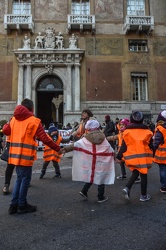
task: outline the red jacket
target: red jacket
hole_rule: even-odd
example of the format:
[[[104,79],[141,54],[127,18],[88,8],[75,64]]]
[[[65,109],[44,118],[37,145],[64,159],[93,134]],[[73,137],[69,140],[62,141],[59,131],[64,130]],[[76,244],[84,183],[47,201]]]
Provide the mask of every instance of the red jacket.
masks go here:
[[[59,151],[60,149],[60,147],[49,138],[48,137],[43,128],[42,124],[40,123],[37,129],[34,140],[37,138],[43,142],[43,143],[56,151]],[[17,120],[22,121],[34,115],[34,114],[27,109],[27,108],[22,105],[18,105],[15,110],[14,112],[14,116]],[[3,126],[3,133],[8,136],[9,134],[10,136],[11,132],[10,123],[8,123]]]

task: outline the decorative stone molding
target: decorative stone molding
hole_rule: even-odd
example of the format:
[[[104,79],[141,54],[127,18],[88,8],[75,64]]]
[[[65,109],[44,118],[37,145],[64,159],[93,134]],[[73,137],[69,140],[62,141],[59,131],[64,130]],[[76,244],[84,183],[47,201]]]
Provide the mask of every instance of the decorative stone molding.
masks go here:
[[[63,41],[63,37],[60,31],[56,37],[56,35],[53,29],[49,28],[45,30],[45,34],[39,33],[35,40],[35,47],[30,49],[30,39],[25,35],[23,42],[23,47],[13,51],[17,59],[19,67],[18,84],[18,98],[17,103],[20,104],[22,99],[27,97],[33,100],[35,108],[36,106],[36,91],[40,79],[48,75],[48,77],[51,75],[56,78],[58,76],[62,83],[63,96],[64,108],[64,119],[67,119],[66,112],[72,112],[72,114],[76,112],[80,112],[80,69],[81,61],[84,55],[84,51],[77,47],[77,39],[74,34],[69,38],[69,48],[64,48]],[[74,103],[72,98],[72,97],[74,98]],[[56,91],[56,86],[54,90]]]
[[[62,33],[63,32],[59,32],[56,36],[55,34],[55,30],[52,28],[47,28],[43,31],[45,31],[45,33],[43,36],[41,32],[39,32],[35,39],[35,45],[34,49],[36,50],[41,49],[56,49],[60,50],[64,49],[64,39]],[[21,49],[29,49],[30,47],[30,38],[29,40],[26,34],[23,41],[23,48]],[[76,39],[73,34],[71,38],[69,38],[69,43],[71,44],[76,43]],[[72,49],[77,49],[77,46],[73,46]]]
[[[45,65],[45,67],[48,73],[52,74],[53,70],[53,66],[49,64]]]
[[[77,50],[73,50],[65,49],[60,51],[54,50],[46,50],[44,49],[36,51],[37,50],[32,49],[22,50],[24,49],[19,49],[13,51],[19,63],[19,64],[26,65],[30,63],[31,64],[35,66],[47,65],[64,65],[71,64],[73,65],[81,62],[82,58],[84,54],[84,51],[79,49]]]

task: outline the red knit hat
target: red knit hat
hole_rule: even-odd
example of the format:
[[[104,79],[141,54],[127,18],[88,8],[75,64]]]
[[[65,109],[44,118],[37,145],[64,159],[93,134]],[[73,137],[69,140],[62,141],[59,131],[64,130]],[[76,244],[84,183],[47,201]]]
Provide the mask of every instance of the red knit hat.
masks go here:
[[[110,120],[110,116],[108,115],[106,115],[105,118],[106,121],[109,121]]]

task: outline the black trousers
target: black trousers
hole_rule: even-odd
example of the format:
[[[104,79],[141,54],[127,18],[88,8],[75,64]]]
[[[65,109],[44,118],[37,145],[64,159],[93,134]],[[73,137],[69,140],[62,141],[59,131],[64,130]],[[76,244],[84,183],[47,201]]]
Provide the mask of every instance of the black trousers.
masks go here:
[[[55,169],[55,173],[58,174],[60,173],[60,168],[58,162],[54,161],[52,161],[53,163],[53,165]],[[44,161],[43,166],[41,171],[44,171],[45,172],[47,168],[48,164],[49,166],[50,161]]]
[[[13,171],[15,167],[15,165],[11,164],[7,164],[7,166],[5,172],[5,184],[11,185],[10,184],[10,182],[12,177]]]
[[[126,187],[130,190],[132,186],[138,177],[140,173],[141,181],[141,195],[146,195],[147,193],[147,174],[143,174],[141,173],[137,170],[134,170],[133,169],[132,174],[129,180],[126,185]]]
[[[126,173],[125,164],[126,163],[122,162],[120,164],[122,176],[126,176]]]
[[[105,185],[103,184],[99,185],[98,186],[98,198],[102,198],[104,195],[105,189]],[[87,193],[92,184],[93,183],[85,183],[82,190],[83,193]]]

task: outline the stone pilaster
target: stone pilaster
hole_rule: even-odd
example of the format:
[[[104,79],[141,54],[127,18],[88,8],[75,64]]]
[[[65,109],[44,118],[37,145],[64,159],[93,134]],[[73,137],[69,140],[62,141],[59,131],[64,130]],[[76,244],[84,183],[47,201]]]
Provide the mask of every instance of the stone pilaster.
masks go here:
[[[32,93],[31,82],[31,65],[27,65],[27,69],[26,84],[26,90],[25,97],[31,99],[32,98],[32,94],[31,91]]]
[[[80,111],[80,68],[79,70],[80,64],[75,64],[75,74],[74,78],[75,86],[74,90],[75,102],[75,111]]]
[[[23,65],[19,65],[18,81],[18,99],[17,103],[20,104],[23,99]]]
[[[71,64],[68,64],[67,67],[67,76],[66,91],[66,111],[72,111],[72,84],[71,69]]]

